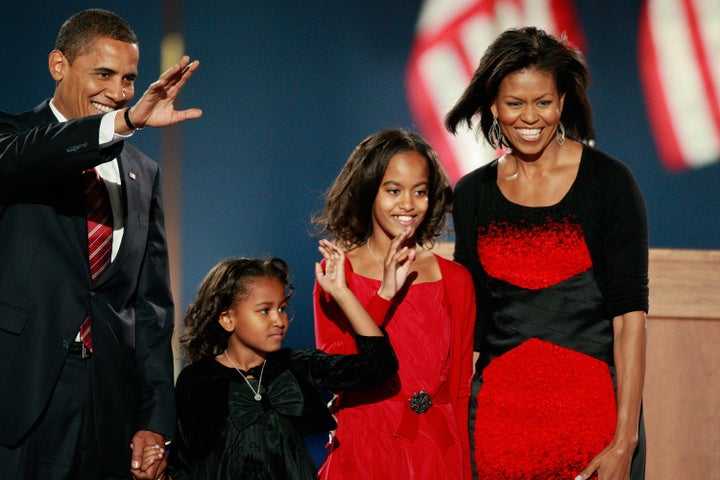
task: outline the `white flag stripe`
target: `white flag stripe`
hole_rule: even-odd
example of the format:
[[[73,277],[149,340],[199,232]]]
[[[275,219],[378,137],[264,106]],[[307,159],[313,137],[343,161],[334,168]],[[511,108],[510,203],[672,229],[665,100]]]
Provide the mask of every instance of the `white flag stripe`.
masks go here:
[[[425,0],[423,4],[416,27],[417,32],[425,36],[435,36],[439,30],[445,29],[447,25],[456,18],[473,7],[477,0],[454,0],[432,1]]]
[[[701,35],[705,40],[705,61],[711,70],[712,82],[719,91],[720,83],[720,1],[696,0],[694,3],[697,13]]]
[[[532,19],[532,25],[538,26],[547,31],[560,33],[550,13],[550,6],[548,0],[524,0],[525,19]]]
[[[468,52],[468,57],[474,61],[473,70],[467,74],[467,84],[478,65],[487,47],[494,39],[498,35],[495,24],[487,17],[475,17],[465,23],[461,28],[461,35],[462,45],[466,52]]]
[[[457,148],[458,154],[465,173],[473,170],[478,167],[491,161],[499,156],[496,150],[488,144],[484,137],[475,130],[464,130],[458,133],[452,146]]]
[[[720,57],[710,55],[710,51],[720,52],[720,1],[713,1],[714,8],[711,8],[710,0],[695,0],[690,2],[694,17],[693,22],[695,33],[694,46],[703,78],[708,99],[706,103],[711,112],[715,126],[715,139],[720,145],[720,77],[718,73],[720,61]],[[720,159],[720,146],[715,150],[716,158]]]
[[[495,36],[502,32],[506,28],[524,26],[526,22],[521,12],[515,2],[509,2],[500,0],[496,2],[494,17],[496,27]]]
[[[431,95],[430,102],[440,108],[438,113],[449,110],[461,94],[466,85],[462,80],[466,75],[464,63],[455,50],[446,46],[442,46],[429,51],[419,61],[419,71],[426,79],[426,84]]]
[[[469,171],[465,163],[472,164],[473,158],[478,158],[477,153],[472,151],[472,155],[467,157],[461,156],[467,154],[466,149],[457,145],[456,140],[451,134],[444,129],[444,115],[458,99],[467,83],[467,74],[464,62],[459,56],[456,51],[448,46],[443,45],[427,52],[419,61],[419,74],[426,82],[427,93],[430,97],[429,102],[436,110],[432,120],[435,125],[436,131],[441,132],[444,140],[458,164],[456,175],[460,175],[464,172]]]
[[[682,155],[686,163],[698,167],[717,161],[720,150],[717,127],[708,104],[708,95],[694,50],[690,25],[682,0],[656,0],[649,3],[649,20],[658,63],[658,72],[663,92],[663,98],[654,100],[666,102]],[[655,132],[661,136],[665,132]]]

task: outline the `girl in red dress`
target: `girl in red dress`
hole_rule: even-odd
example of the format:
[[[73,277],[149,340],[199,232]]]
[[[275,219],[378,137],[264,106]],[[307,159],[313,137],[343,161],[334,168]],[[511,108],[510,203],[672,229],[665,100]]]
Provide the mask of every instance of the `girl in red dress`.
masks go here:
[[[347,279],[349,287],[370,312],[387,307],[381,327],[386,331],[398,357],[399,373],[379,384],[342,393],[336,399],[338,427],[329,445],[330,452],[320,471],[321,479],[422,479],[453,480],[470,478],[470,463],[467,421],[472,365],[472,342],[475,311],[473,284],[468,272],[458,264],[438,256],[429,250],[444,227],[451,200],[450,185],[434,151],[419,135],[399,130],[384,130],[371,135],[356,148],[328,192],[325,208],[316,223],[347,251]],[[316,339],[318,348],[330,353],[352,353],[356,348],[346,319],[332,299],[316,288],[314,294]],[[386,266],[399,261],[410,269],[406,280],[385,272]],[[386,301],[399,280],[403,283],[394,299]]]

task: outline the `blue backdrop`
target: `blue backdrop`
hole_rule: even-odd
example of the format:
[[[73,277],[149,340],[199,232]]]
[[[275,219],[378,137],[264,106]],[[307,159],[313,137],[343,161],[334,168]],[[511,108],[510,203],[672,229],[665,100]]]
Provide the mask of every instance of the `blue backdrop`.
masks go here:
[[[335,1],[331,0],[273,0],[255,1],[219,0],[184,2],[182,16],[186,51],[202,65],[184,92],[182,105],[202,107],[204,118],[183,125],[181,185],[182,195],[182,311],[208,268],[224,257],[277,255],[286,259],[294,271],[296,315],[287,343],[295,347],[313,346],[311,294],[317,238],[311,236],[310,218],[322,205],[322,196],[356,144],[372,131],[389,127],[414,128],[404,93],[405,70],[420,2],[404,0]],[[590,94],[594,108],[598,146],[627,163],[636,175],[648,203],[651,247],[702,249],[720,249],[720,165],[671,174],[660,165],[650,133],[638,77],[636,39],[640,0],[575,0],[588,48],[587,55],[593,78]],[[0,109],[15,113],[29,109],[53,93],[53,85],[47,70],[47,58],[61,21],[76,11],[93,6],[112,9],[130,21],[141,39],[141,71],[138,96],[160,70],[161,2],[129,0],[121,3],[105,1],[23,2],[0,7],[2,66],[0,73]],[[155,158],[159,158],[160,135],[148,128],[131,140]]]
[[[297,289],[295,301],[297,317],[288,340],[294,346],[312,346],[311,297],[313,262],[317,259],[316,238],[310,235],[312,214],[321,208],[323,194],[356,144],[373,131],[388,127],[414,128],[404,92],[404,75],[420,3],[403,0],[366,0],[357,2],[270,0],[259,2],[220,0],[208,2],[184,2],[182,14],[186,51],[202,65],[184,92],[183,105],[203,107],[203,119],[182,125],[182,286],[183,310],[205,272],[222,257],[280,255],[291,264]],[[637,73],[636,29],[640,0],[575,0],[588,47],[587,54],[593,78],[590,94],[594,106],[598,146],[628,163],[637,177],[649,207],[651,246],[665,248],[720,249],[720,164],[673,174],[660,166],[650,132]],[[0,7],[2,66],[0,73],[0,108],[15,113],[26,110],[52,94],[53,85],[47,70],[47,57],[61,22],[72,13],[94,5],[115,10],[133,25],[141,40],[139,95],[160,71],[161,1],[129,1],[118,3],[105,1],[27,2]],[[131,140],[152,156],[160,158],[160,135],[149,128]]]

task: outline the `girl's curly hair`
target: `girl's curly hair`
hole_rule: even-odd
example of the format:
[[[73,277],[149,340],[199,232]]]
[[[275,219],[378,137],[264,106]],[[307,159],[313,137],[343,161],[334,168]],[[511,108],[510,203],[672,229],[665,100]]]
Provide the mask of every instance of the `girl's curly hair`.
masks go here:
[[[372,234],[372,207],[387,167],[393,156],[399,153],[414,151],[422,155],[426,159],[429,175],[428,198],[429,202],[428,211],[423,221],[416,230],[416,241],[418,245],[432,246],[436,238],[446,231],[447,215],[451,211],[452,195],[450,184],[434,149],[419,135],[403,130],[390,129],[379,131],[370,135],[355,148],[336,179],[327,192],[324,210],[312,220],[320,234],[327,232],[347,250],[363,244]]]
[[[254,279],[261,277],[274,278],[282,283],[288,293],[288,298],[292,296],[294,288],[289,279],[289,268],[285,261],[279,258],[261,259],[233,258],[221,261],[212,268],[200,284],[196,298],[190,305],[184,317],[185,332],[180,342],[188,358],[193,361],[219,354],[224,351],[231,333],[223,329],[218,322],[221,313],[232,307],[234,303],[244,298],[249,293]]]

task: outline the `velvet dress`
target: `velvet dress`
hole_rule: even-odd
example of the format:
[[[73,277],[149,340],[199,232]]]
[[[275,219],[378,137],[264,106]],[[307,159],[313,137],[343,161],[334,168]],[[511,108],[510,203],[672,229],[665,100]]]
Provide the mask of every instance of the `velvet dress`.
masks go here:
[[[321,479],[408,480],[416,479],[455,480],[469,478],[469,444],[467,432],[467,413],[472,363],[472,336],[475,312],[474,294],[471,279],[466,269],[455,263],[437,256],[443,280],[412,285],[396,295],[382,325],[390,338],[398,358],[399,368],[398,374],[371,386],[341,393],[337,402],[337,428],[327,457],[320,471]],[[315,289],[315,310],[317,346],[329,352],[352,353],[354,347],[348,335],[347,321],[321,290]],[[348,262],[348,285],[370,312],[375,310],[381,281],[355,274]]]
[[[483,480],[512,479],[516,480],[574,478],[613,438],[617,418],[615,394],[612,317],[630,311],[647,310],[647,237],[643,203],[633,179],[618,162],[586,147],[574,185],[558,204],[546,207],[528,207],[512,203],[504,197],[496,183],[497,161],[483,168],[459,183],[456,192],[456,254],[473,269],[483,309],[475,347],[480,352],[470,411],[474,475]],[[586,197],[600,178],[593,175],[598,165],[630,187],[620,198],[597,199],[609,205],[599,207],[591,221],[586,216],[596,199]],[[616,232],[624,226],[609,223],[599,230],[605,237],[603,254],[588,247],[595,244],[593,220],[602,223],[616,215],[625,216],[628,230]],[[640,443],[634,459],[632,479],[644,478],[644,434],[640,425]],[[610,251],[627,259],[602,260]],[[471,220],[471,227],[458,228],[458,222]],[[612,245],[616,234],[619,244]]]
[[[178,417],[176,435],[170,448],[169,472],[173,480],[189,479],[198,480],[308,480],[317,478],[317,469],[306,449],[303,436],[312,433],[325,432],[337,426],[318,390],[330,388],[340,390],[350,389],[385,378],[397,371],[397,362],[387,337],[368,337],[356,336],[359,355],[330,355],[317,350],[297,350],[283,349],[268,356],[262,378],[262,399],[258,401],[240,373],[219,363],[213,357],[199,360],[184,368],[177,379],[176,396]],[[256,391],[262,369],[259,365],[244,374],[254,376],[249,380]]]

